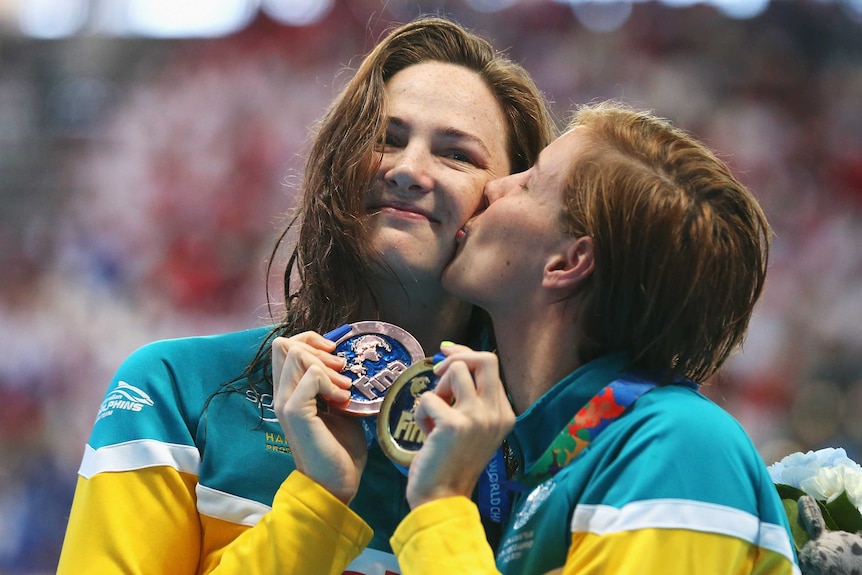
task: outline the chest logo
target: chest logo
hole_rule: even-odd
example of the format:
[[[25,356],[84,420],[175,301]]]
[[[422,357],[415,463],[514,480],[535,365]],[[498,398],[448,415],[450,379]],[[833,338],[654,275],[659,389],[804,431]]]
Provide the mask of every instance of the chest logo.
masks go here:
[[[551,479],[539,485],[530,492],[523,506],[517,513],[514,520],[513,528],[516,530],[523,528],[530,519],[536,512],[544,501],[549,497],[556,485],[555,480]]]

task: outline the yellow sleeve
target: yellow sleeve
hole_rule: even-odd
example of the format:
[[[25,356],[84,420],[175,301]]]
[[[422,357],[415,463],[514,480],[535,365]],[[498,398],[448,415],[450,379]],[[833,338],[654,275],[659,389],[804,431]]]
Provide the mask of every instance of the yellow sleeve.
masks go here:
[[[79,477],[74,500],[58,567],[57,575],[120,575],[165,574],[187,575],[211,573],[221,575],[288,573],[313,575],[340,574],[371,540],[371,528],[348,507],[306,476],[295,470],[278,489],[272,510],[253,528],[214,521],[197,513],[195,493],[196,476],[181,473],[170,467],[160,466],[125,472],[100,473],[88,479]]]
[[[88,479],[79,476],[58,568],[57,575],[90,575],[113,574],[133,575],[160,573],[197,573],[201,541],[200,524],[196,508],[194,491],[197,478],[169,467],[159,466],[132,471],[100,473]]]
[[[247,530],[225,549],[216,568],[209,572],[214,575],[259,573],[264,574],[279,573],[325,575],[340,575],[353,559],[357,557],[367,545],[373,534],[371,528],[352,510],[311,479],[298,471],[293,471],[281,486],[276,494],[271,513],[266,513],[256,527]]]
[[[469,498],[459,496],[436,500],[419,506],[411,511],[398,526],[390,541],[404,575],[469,573],[473,575],[498,574],[492,549],[487,542],[477,507]]]
[[[591,533],[574,533],[571,545],[562,575],[791,575],[800,573],[787,557],[777,552],[761,548],[736,537],[725,535],[681,529],[641,529],[602,535]]]

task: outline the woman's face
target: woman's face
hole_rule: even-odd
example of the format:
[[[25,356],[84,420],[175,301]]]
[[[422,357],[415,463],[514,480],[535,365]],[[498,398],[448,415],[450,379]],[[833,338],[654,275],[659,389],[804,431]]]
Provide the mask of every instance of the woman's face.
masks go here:
[[[459,248],[451,264],[444,272],[443,285],[450,292],[487,310],[494,318],[496,310],[527,309],[526,303],[539,295],[545,269],[556,264],[570,242],[562,230],[560,220],[563,208],[563,197],[568,171],[585,141],[580,131],[575,129],[558,138],[542,151],[535,165],[527,171],[507,176],[488,183],[485,192],[487,208],[469,221],[459,233]]]
[[[372,244],[382,255],[385,264],[403,280],[439,282],[442,272],[454,253],[456,233],[479,208],[485,183],[510,172],[505,119],[499,102],[477,73],[460,66],[438,62],[425,62],[408,67],[395,74],[387,83],[388,123],[385,139],[378,148],[381,160],[374,184],[364,203],[370,218]]]

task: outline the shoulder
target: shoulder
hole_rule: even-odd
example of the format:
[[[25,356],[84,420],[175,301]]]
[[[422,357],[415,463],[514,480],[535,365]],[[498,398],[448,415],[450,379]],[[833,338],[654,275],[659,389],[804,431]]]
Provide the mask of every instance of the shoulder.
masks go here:
[[[734,467],[737,471],[745,470],[748,475],[759,474],[765,467],[754,445],[745,429],[732,415],[699,392],[680,386],[658,387],[640,398],[626,418],[630,419],[626,433],[630,453],[649,453],[656,457],[681,462],[693,472],[712,473]]]
[[[260,349],[268,342],[269,328],[254,329],[216,335],[198,336],[160,340],[142,346],[129,355],[118,368],[113,378],[112,387],[122,382],[156,393],[167,393],[173,395],[193,395],[198,391],[212,394],[213,385],[225,384],[241,378]]]
[[[208,401],[225,385],[242,380],[258,350],[268,341],[268,327],[224,334],[160,340],[146,345],[133,352],[118,368],[99,407],[90,443],[93,447],[145,438],[160,438],[178,443],[189,443],[189,429],[193,433]]]
[[[199,403],[221,386],[242,379],[255,356],[269,340],[270,328],[257,328],[232,333],[161,340],[146,345],[133,352],[116,371],[109,393],[119,385],[132,386],[155,396],[164,396],[171,401]]]
[[[716,503],[728,504],[749,510],[757,509],[755,500],[765,484],[771,487],[765,465],[745,430],[731,415],[706,397],[692,390],[676,386],[657,388],[641,397],[630,410],[600,436],[595,443],[597,461],[619,484],[607,488],[626,492],[622,497],[648,498],[681,497]]]
[[[640,398],[625,417],[638,429],[638,433],[649,436],[651,441],[670,442],[677,445],[710,444],[717,442],[738,441],[744,443],[749,443],[748,435],[739,422],[728,412],[700,393],[684,386],[673,385],[658,387]]]
[[[270,328],[262,327],[253,329],[221,334],[178,338],[160,340],[144,345],[133,352],[123,363],[120,369],[142,366],[151,366],[162,363],[190,362],[193,364],[216,361],[221,363],[249,359],[268,341]]]

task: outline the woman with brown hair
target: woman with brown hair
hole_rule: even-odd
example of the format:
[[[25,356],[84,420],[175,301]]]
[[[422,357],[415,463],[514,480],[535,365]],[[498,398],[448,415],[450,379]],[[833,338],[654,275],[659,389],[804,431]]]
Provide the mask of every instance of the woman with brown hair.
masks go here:
[[[428,435],[411,466],[407,494],[412,510],[391,539],[404,573],[507,573],[725,575],[798,573],[787,518],[765,466],[745,431],[731,416],[697,391],[741,344],[766,278],[770,226],[756,199],[707,147],[663,119],[612,102],[579,108],[568,132],[547,147],[531,170],[486,185],[487,208],[464,226],[457,255],[444,274],[445,287],[486,310],[493,320],[499,356],[450,344],[434,372],[441,377],[435,392],[421,395],[416,421]],[[514,495],[512,515],[495,554],[474,524],[475,505],[465,497],[485,462],[505,438],[510,454]]]
[[[274,326],[230,334],[155,342],[137,351],[120,367],[106,395],[85,452],[58,573],[341,573],[344,569],[367,575],[399,572],[387,540],[406,511],[404,476],[372,446],[356,445],[354,474],[337,494],[374,528],[373,537],[359,537],[334,525],[331,532],[309,531],[301,502],[310,482],[302,473],[294,473],[293,452],[303,447],[287,441],[273,413],[272,343],[277,337],[278,349],[300,348],[325,359],[333,370],[345,366],[330,353],[335,344],[319,334],[346,323],[375,319],[402,327],[427,348],[446,338],[483,345],[488,325],[472,306],[443,291],[439,279],[455,248],[454,234],[479,207],[483,185],[490,179],[528,168],[551,137],[553,127],[544,98],[523,69],[496,52],[486,40],[443,18],[424,18],[392,30],[367,56],[320,123],[308,157],[298,214],[281,238],[298,235],[284,273],[286,311]],[[343,426],[359,430],[358,419],[330,414]]]

